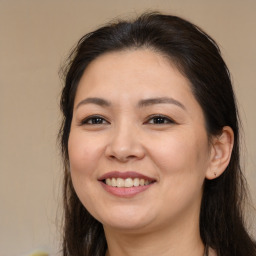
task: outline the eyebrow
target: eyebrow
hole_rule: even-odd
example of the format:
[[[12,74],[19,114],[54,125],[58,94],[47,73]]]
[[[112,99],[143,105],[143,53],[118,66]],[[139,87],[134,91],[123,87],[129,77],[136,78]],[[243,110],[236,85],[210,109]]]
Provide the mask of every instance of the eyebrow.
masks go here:
[[[183,109],[184,110],[186,110],[185,106],[180,102],[172,98],[168,97],[161,97],[159,98],[152,98],[146,99],[139,101],[138,106],[141,107],[145,107],[150,106],[156,104],[173,104]]]
[[[104,99],[95,97],[91,97],[93,98],[87,98],[81,101],[77,104],[76,109],[82,105],[87,104],[94,104],[105,107],[108,106],[112,105],[110,103],[110,102]]]
[[[186,110],[185,106],[180,102],[172,98],[168,97],[160,97],[158,98],[154,98],[144,99],[139,101],[137,106],[140,108],[143,107],[145,107],[157,104],[173,104],[183,109],[184,110]],[[81,101],[77,104],[76,109],[82,105],[89,104],[95,104],[100,106],[107,107],[111,106],[111,103],[108,101],[102,98],[92,97],[88,98],[87,98]]]

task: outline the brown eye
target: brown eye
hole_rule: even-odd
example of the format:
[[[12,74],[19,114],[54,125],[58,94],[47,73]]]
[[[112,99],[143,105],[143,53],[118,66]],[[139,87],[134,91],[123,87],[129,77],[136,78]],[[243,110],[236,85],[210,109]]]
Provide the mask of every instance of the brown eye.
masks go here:
[[[152,124],[168,124],[173,123],[175,122],[171,119],[165,116],[160,115],[156,115],[154,116],[149,119],[148,119],[147,123]]]
[[[108,123],[105,119],[100,116],[92,116],[90,117],[89,117],[85,119],[81,122],[81,124],[90,125],[95,125],[106,124]]]

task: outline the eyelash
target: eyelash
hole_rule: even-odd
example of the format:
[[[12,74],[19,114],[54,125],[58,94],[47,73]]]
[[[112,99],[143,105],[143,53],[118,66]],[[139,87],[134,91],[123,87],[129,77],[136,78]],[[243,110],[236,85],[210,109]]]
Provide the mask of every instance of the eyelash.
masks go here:
[[[86,118],[81,121],[81,125],[98,125],[105,124],[101,122],[109,123],[109,122],[105,120],[105,118],[99,115],[92,115],[94,116],[90,116]],[[102,121],[99,123],[97,122]]]
[[[156,114],[148,117],[148,119],[142,124],[154,124],[158,125],[173,124],[175,123],[175,121],[164,115]],[[93,115],[95,116],[90,116],[81,121],[80,125],[96,125],[109,124],[109,122],[103,117],[99,115]],[[152,120],[153,122],[153,123],[151,122]],[[154,122],[155,120],[156,122],[156,123]],[[160,124],[159,122],[160,120]]]
[[[151,124],[162,125],[169,124],[173,124],[176,122],[170,118],[164,115],[156,114],[155,115],[151,115],[144,124],[148,124],[146,123]],[[156,123],[150,123],[150,121],[155,121],[153,120],[158,121],[156,120],[160,121],[160,120],[164,122]]]

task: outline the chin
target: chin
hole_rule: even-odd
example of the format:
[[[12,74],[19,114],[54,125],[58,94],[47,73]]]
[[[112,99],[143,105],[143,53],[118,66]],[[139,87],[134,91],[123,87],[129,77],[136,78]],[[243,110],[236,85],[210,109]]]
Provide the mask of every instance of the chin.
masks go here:
[[[154,218],[148,211],[146,212],[141,212],[129,209],[127,212],[123,208],[122,210],[110,212],[109,214],[105,214],[102,218],[98,218],[98,220],[102,223],[104,227],[108,227],[108,228],[126,231],[141,230],[145,229],[145,228],[151,224]]]
[[[145,233],[149,228],[149,223],[144,222],[144,223],[133,221],[125,222],[118,222],[112,221],[114,222],[110,222],[102,223],[104,228],[105,229],[109,229],[118,231],[124,233],[134,233],[138,234],[141,233]]]

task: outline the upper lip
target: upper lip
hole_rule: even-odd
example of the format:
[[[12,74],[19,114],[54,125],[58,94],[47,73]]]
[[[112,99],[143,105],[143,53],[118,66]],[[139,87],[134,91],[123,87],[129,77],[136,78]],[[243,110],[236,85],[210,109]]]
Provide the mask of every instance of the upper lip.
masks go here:
[[[104,180],[108,178],[120,178],[124,179],[129,178],[138,178],[150,181],[155,181],[155,179],[139,173],[131,171],[122,172],[116,171],[112,171],[107,173],[106,173],[99,177],[101,178],[97,179],[100,181]]]

